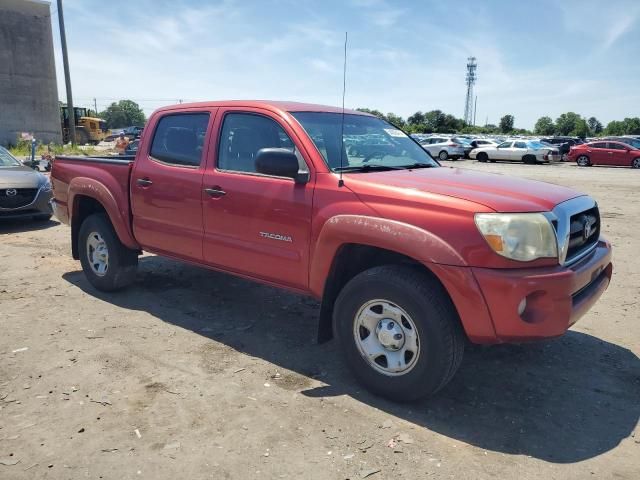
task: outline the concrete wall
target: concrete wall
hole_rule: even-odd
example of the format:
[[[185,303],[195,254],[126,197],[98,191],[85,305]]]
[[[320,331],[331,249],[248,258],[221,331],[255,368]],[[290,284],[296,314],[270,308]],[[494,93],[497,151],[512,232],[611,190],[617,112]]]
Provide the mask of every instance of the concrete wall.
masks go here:
[[[46,2],[37,0],[0,0],[0,144],[15,143],[16,137],[22,132],[35,133],[36,139],[46,142],[61,142],[61,137],[58,98],[52,36],[50,5]]]

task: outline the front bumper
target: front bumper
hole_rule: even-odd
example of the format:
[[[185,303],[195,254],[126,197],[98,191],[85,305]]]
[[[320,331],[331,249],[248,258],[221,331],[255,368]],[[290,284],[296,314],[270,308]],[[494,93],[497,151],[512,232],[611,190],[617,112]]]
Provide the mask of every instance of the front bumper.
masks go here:
[[[0,220],[5,219],[15,219],[35,216],[36,215],[51,215],[53,212],[50,203],[52,196],[52,190],[46,191],[40,187],[33,201],[30,204],[17,208],[8,209],[0,208]]]
[[[563,266],[543,268],[507,270],[497,269],[472,268],[473,274],[480,288],[495,330],[495,342],[483,342],[489,343],[526,341],[560,336],[592,307],[609,285],[613,270],[611,245],[605,240],[601,238],[593,252],[575,264],[569,267]],[[517,311],[526,298],[526,307],[521,314]]]

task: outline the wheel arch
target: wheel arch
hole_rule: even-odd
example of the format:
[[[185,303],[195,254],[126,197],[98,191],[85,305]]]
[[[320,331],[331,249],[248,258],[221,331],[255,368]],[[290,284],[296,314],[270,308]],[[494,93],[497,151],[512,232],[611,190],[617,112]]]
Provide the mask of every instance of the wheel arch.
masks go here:
[[[72,232],[72,253],[74,259],[78,259],[77,242],[81,224],[88,216],[94,213],[105,213],[109,219],[120,241],[130,249],[140,250],[140,247],[131,233],[127,202],[127,211],[123,212],[110,190],[103,184],[95,180],[82,177],[75,177],[69,185],[69,204],[70,208],[69,215]]]
[[[399,222],[378,218],[353,215],[340,215],[329,220],[323,228],[317,240],[310,271],[310,290],[316,297],[321,299],[321,307],[318,331],[318,342],[328,341],[333,335],[332,322],[333,306],[338,294],[347,282],[356,275],[370,268],[383,265],[396,264],[410,265],[425,272],[442,284],[438,277],[426,266],[431,263],[442,263],[450,265],[465,265],[464,260],[453,248],[437,236],[417,227]]]

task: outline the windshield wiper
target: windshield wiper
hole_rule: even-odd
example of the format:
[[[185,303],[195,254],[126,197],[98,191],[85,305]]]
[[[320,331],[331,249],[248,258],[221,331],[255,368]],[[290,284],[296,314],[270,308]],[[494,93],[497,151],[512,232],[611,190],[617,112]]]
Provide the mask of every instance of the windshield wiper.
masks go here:
[[[366,164],[368,165],[354,166],[349,166],[337,167],[332,170],[336,171],[340,171],[347,172],[351,171],[358,172],[381,171],[398,170],[404,170],[406,167],[393,166],[374,164]]]
[[[409,169],[428,168],[435,168],[437,165],[426,163],[413,163],[415,164],[407,165],[403,165],[402,168],[405,169]]]

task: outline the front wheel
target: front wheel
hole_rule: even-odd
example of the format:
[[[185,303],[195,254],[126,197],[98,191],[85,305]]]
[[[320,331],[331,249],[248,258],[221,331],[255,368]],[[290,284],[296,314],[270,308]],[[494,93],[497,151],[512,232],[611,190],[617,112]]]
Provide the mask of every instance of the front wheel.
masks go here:
[[[589,159],[590,158],[585,155],[582,155],[578,157],[576,161],[577,165],[582,167],[586,167],[591,165],[591,163]]]
[[[396,401],[411,401],[434,394],[450,381],[461,363],[464,347],[464,334],[454,307],[447,293],[435,279],[413,267],[389,265],[373,268],[357,275],[342,289],[336,301],[334,311],[334,330],[342,348],[347,363],[358,380],[374,393]]]
[[[632,162],[631,166],[635,169],[640,169],[640,157],[636,157]]]
[[[78,237],[78,250],[82,267],[88,281],[97,289],[103,291],[114,291],[126,287],[134,281],[138,262],[138,253],[134,250],[129,249],[121,243],[115,232],[111,223],[105,214],[94,214],[87,217],[81,225]]]

